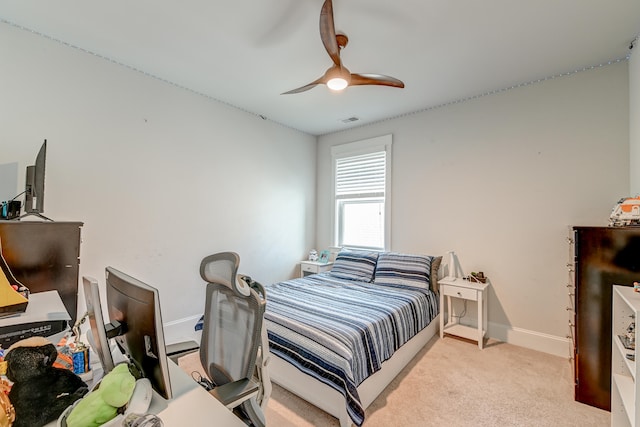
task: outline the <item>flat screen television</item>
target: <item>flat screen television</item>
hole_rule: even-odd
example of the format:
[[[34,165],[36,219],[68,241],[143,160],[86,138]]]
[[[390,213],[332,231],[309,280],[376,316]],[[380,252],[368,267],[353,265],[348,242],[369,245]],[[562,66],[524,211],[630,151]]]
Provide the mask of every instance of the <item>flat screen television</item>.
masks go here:
[[[36,215],[48,220],[50,219],[43,216],[44,208],[45,176],[47,141],[46,138],[36,157],[35,164],[27,166],[26,170],[25,193],[24,216],[32,215]]]
[[[154,288],[112,267],[107,267],[105,271],[106,279],[106,298],[110,322],[106,324],[100,319],[101,315],[99,292],[96,279],[87,278],[85,285],[85,298],[88,298],[87,303],[88,312],[93,312],[94,322],[90,323],[93,337],[96,345],[94,349],[98,354],[106,373],[113,365],[113,360],[110,352],[109,339],[113,338],[121,352],[126,356],[137,372],[137,376],[148,378],[154,390],[162,397],[167,400],[172,398],[172,394],[158,291]]]

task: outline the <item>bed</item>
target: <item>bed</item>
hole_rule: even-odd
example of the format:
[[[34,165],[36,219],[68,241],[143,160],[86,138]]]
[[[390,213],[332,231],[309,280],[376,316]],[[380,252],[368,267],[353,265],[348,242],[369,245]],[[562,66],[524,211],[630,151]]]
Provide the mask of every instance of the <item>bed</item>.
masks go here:
[[[437,272],[441,257],[404,254],[389,252],[341,251],[335,261],[331,271],[277,283],[266,286],[267,308],[265,315],[271,356],[269,371],[272,381],[337,418],[341,426],[362,425],[365,417],[365,410],[436,332],[438,323]]]

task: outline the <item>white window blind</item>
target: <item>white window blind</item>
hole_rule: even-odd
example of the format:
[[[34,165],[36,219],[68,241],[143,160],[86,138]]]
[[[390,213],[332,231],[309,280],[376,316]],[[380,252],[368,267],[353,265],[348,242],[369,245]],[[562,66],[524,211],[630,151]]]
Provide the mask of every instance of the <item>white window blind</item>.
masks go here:
[[[367,154],[336,159],[335,194],[337,199],[375,197],[384,197],[385,191],[386,155],[385,150]]]
[[[392,136],[386,135],[365,140],[358,141],[331,147],[333,163],[333,192],[334,204],[333,220],[334,246],[375,250],[385,250],[390,241],[390,173]]]

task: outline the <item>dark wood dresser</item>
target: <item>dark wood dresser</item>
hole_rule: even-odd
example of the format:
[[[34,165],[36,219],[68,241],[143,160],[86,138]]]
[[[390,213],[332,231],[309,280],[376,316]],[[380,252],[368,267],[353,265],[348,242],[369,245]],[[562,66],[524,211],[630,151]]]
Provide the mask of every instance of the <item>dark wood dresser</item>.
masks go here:
[[[640,281],[640,227],[573,227],[574,285],[574,358],[575,400],[605,410],[611,411],[611,364],[612,285],[632,286],[634,281]]]
[[[3,255],[14,276],[33,293],[51,290],[57,290],[71,318],[72,326],[77,316],[77,307],[79,279],[80,246],[81,240],[80,233],[83,223],[79,222],[31,221],[14,221],[0,221],[0,239]]]

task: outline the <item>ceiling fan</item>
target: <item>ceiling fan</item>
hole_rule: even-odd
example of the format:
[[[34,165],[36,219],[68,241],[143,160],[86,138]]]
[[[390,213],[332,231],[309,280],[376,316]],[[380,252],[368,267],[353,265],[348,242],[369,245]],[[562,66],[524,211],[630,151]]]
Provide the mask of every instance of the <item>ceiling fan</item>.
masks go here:
[[[332,0],[325,0],[321,10],[319,27],[320,31],[321,39],[326,50],[334,63],[321,77],[310,83],[282,94],[293,94],[306,91],[314,87],[319,84],[324,84],[334,91],[340,91],[344,89],[348,86],[363,85],[378,85],[404,88],[404,83],[396,78],[379,74],[363,74],[351,73],[347,68],[343,66],[340,57],[340,50],[344,48],[348,42],[347,36],[343,34],[336,34],[335,29],[333,14]]]

